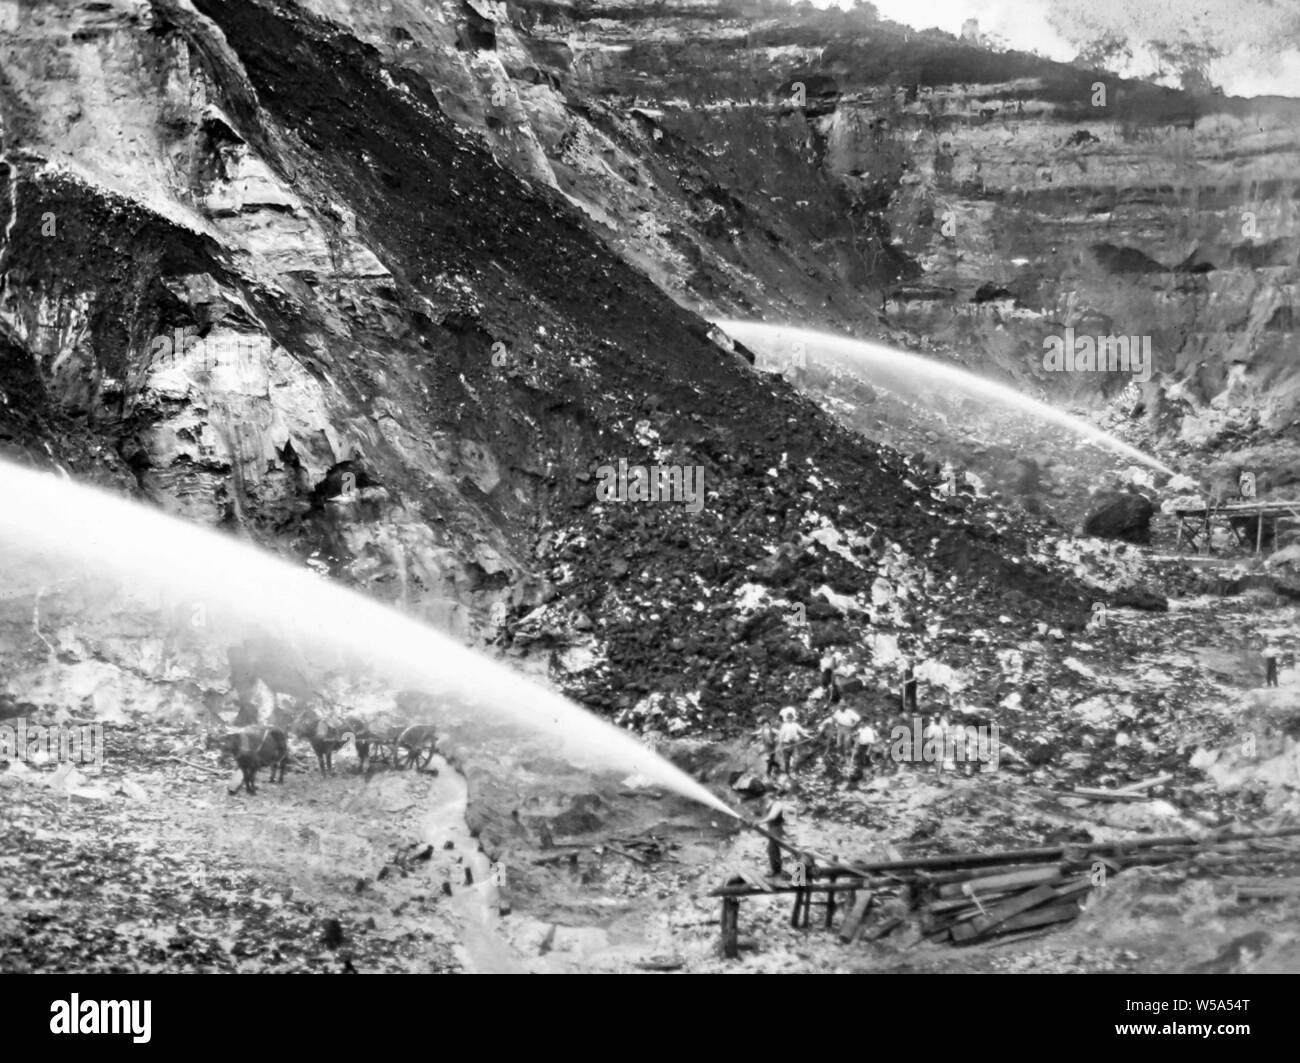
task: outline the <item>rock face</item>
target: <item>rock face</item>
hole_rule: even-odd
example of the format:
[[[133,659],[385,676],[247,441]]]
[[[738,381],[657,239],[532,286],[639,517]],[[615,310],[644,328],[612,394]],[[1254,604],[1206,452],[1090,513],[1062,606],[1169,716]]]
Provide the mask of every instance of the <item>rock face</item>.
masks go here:
[[[534,169],[492,153],[511,132],[487,123],[490,143],[464,129],[506,69],[539,79],[517,95],[559,100],[550,68],[564,53],[492,8],[160,0],[154,3],[4,5],[1,157],[7,191],[0,296],[0,432],[9,454],[110,483],[193,520],[227,526],[469,638],[501,637],[595,707],[630,710],[644,692],[671,688],[684,697],[673,729],[725,724],[766,698],[803,694],[821,646],[853,644],[866,664],[865,629],[916,626],[929,603],[938,615],[1033,599],[1066,624],[1085,597],[1029,560],[1024,544],[976,519],[955,525],[904,461],[840,429],[783,383],[755,373],[746,358],[612,251],[539,152]],[[701,507],[600,498],[601,470],[620,463],[700,471]],[[69,628],[69,659],[138,662],[148,650]],[[866,589],[880,576],[903,590],[872,613]],[[11,619],[15,646],[30,641],[30,605],[19,602]],[[229,649],[206,647],[204,681],[213,682]],[[630,114],[647,147],[671,135]],[[821,613],[812,590],[825,587],[840,607]],[[770,594],[746,605],[761,573]]]
[[[1143,495],[1131,493],[1102,493],[1094,500],[1095,508],[1085,519],[1083,527],[1084,534],[1136,543],[1145,543],[1150,541],[1150,521],[1154,511],[1152,503]]]
[[[741,0],[679,0],[654,6],[611,0],[568,5],[526,2],[481,7],[493,24],[492,38],[468,47],[464,4],[313,5],[429,85],[448,114],[483,133],[502,160],[565,194],[614,248],[685,305],[723,316],[786,320],[928,346],[1064,403],[1090,408],[1109,401],[1163,439],[1223,450],[1278,433],[1295,421],[1300,392],[1293,370],[1297,268],[1297,101],[1190,95],[886,23],[864,9],[848,13]],[[1152,351],[1145,370],[1053,372],[1044,367],[1045,344],[1064,339],[1068,328],[1077,339],[1125,338]]]
[[[915,31],[875,18],[870,9],[821,11],[760,0],[676,0],[652,6],[621,0],[576,3],[401,0],[372,4],[312,0],[303,6],[370,47],[529,183],[560,192],[605,243],[683,306],[711,317],[759,318],[884,339],[1005,380],[1019,391],[1085,411],[1142,448],[1173,448],[1184,471],[1243,465],[1258,472],[1261,497],[1279,497],[1300,480],[1300,456],[1286,434],[1298,415],[1294,323],[1298,266],[1296,100],[1181,93],[1015,53],[989,52],[977,39]],[[858,431],[914,449],[907,416],[881,416],[858,378],[827,380],[823,367],[808,363],[792,375]],[[1066,342],[1115,352],[1099,369],[1057,369],[1048,355]],[[938,427],[942,448],[953,458],[971,446]],[[1014,488],[989,461],[978,463],[1004,492]],[[1020,453],[1045,457],[1037,441]],[[1094,485],[1107,469],[1080,474]]]

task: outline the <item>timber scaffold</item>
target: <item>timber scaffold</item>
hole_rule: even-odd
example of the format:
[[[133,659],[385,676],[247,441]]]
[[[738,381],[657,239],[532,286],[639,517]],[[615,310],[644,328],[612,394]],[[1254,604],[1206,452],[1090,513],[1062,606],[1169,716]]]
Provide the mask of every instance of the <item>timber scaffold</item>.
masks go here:
[[[1176,549],[1182,552],[1184,539],[1191,551],[1207,554],[1212,551],[1212,533],[1216,522],[1223,522],[1236,536],[1238,544],[1259,554],[1262,548],[1266,523],[1271,519],[1273,527],[1272,542],[1276,542],[1279,523],[1284,520],[1300,525],[1300,501],[1262,501],[1233,503],[1196,508],[1178,508],[1171,511],[1178,523]],[[1253,544],[1250,527],[1250,518],[1254,518]]]
[[[1069,844],[1028,849],[916,857],[909,859],[846,864],[803,849],[755,824],[748,825],[796,857],[795,878],[736,872],[708,895],[721,899],[721,953],[728,959],[739,955],[740,904],[743,898],[778,894],[793,895],[792,927],[809,928],[814,903],[823,909],[825,929],[832,929],[837,911],[845,911],[838,936],[843,943],[880,940],[911,918],[918,918],[921,934],[929,941],[968,945],[993,939],[1036,936],[1077,917],[1097,890],[1103,890],[1109,877],[1135,866],[1181,865],[1210,872],[1300,864],[1300,846],[1276,840],[1300,836],[1300,826],[1240,833],[1214,832],[1198,838],[1188,835],[1138,838],[1103,844]],[[1263,879],[1237,887],[1241,900],[1296,895],[1300,887],[1279,890]],[[890,898],[902,898],[904,906],[890,905],[891,914],[866,927],[873,905]]]

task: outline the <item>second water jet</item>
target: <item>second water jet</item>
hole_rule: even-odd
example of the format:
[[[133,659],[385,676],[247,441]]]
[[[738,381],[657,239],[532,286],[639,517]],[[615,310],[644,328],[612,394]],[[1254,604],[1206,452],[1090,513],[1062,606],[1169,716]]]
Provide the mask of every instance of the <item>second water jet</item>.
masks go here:
[[[1005,385],[962,369],[878,343],[803,328],[727,319],[712,322],[719,328],[777,365],[787,363],[796,344],[803,353],[864,376],[868,381],[908,393],[924,392],[926,388],[943,389],[1020,412],[1045,424],[1065,429],[1075,437],[1170,476],[1176,475],[1174,470],[1156,458],[1120,440],[1084,420]]]

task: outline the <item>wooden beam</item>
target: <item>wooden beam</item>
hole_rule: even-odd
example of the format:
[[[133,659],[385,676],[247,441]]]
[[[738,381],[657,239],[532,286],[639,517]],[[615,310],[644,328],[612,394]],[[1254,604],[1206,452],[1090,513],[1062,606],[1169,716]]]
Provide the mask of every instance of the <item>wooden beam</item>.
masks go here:
[[[844,922],[839,935],[841,942],[849,944],[856,940],[861,930],[862,924],[873,900],[871,892],[863,892],[858,898]]]
[[[645,865],[649,863],[648,859],[615,845],[606,843],[601,848],[607,850],[641,865]]]
[[[726,885],[715,888],[707,895],[711,897],[724,897],[728,896],[745,897],[791,893],[806,891],[812,893],[842,892],[852,889],[860,889],[868,884],[864,881],[858,881],[851,884],[842,882],[834,886],[818,883],[802,886],[788,885],[772,885],[761,888],[737,885]]]
[[[1120,864],[1132,863],[1136,854],[1164,847],[1180,850],[1163,853],[1149,853],[1139,861],[1154,863],[1214,859],[1229,863],[1244,859],[1286,859],[1285,854],[1242,853],[1213,858],[1206,856],[1211,852],[1244,841],[1300,835],[1300,825],[1278,829],[1196,837],[1188,835],[1145,837],[1103,844],[1078,844],[986,853],[957,854],[865,863],[852,870],[842,866],[835,867],[836,874],[853,880],[833,887],[811,884],[802,887],[774,886],[768,892],[792,892],[799,889],[820,892],[830,889],[859,889],[874,885],[878,890],[882,884],[872,875],[884,876],[907,872],[943,871],[995,867],[999,865],[1060,861],[1069,869],[1085,868],[1098,859],[1111,856]],[[745,896],[760,892],[749,887],[723,887],[713,890],[710,896],[736,895]],[[817,872],[828,874],[831,869],[818,868]]]
[[[1078,917],[1082,913],[1076,901],[1069,901],[1026,912],[1004,922],[996,931],[998,935],[1070,920]]]
[[[970,895],[955,898],[933,901],[923,906],[924,911],[937,915],[959,911],[974,907],[974,900]],[[985,905],[1003,900],[1018,891],[1013,889],[982,892],[978,894],[979,901]]]
[[[966,868],[952,871],[930,872],[921,873],[920,880],[927,886],[955,883],[963,883],[971,880],[973,873],[972,869]],[[974,873],[982,877],[1041,869],[1042,863],[1026,863],[1022,862],[1002,865],[994,865],[974,869]],[[1052,791],[1042,791],[1048,794]]]
[[[1124,792],[1145,790],[1166,784],[1172,781],[1174,777],[1172,774],[1163,774],[1136,783],[1128,784],[1118,787],[1118,791]]]
[[[904,922],[903,916],[895,916],[886,920],[872,929],[862,936],[862,940],[867,944],[878,940],[890,933]]]
[[[723,957],[729,959],[738,958],[738,918],[740,902],[736,897],[724,897],[722,904],[721,927],[721,948]]]
[[[783,836],[770,831],[757,823],[745,821],[746,826],[773,842],[779,847],[797,858],[806,854],[813,857],[818,863],[812,868],[808,869],[811,873],[811,877],[823,877],[829,875],[862,875],[861,871],[854,867],[833,862],[822,854],[810,850],[805,847],[799,847],[788,841]]]
[[[950,883],[939,887],[939,896],[943,898],[969,897],[973,893],[981,894],[1029,885],[1039,884],[1060,877],[1060,868],[1054,864],[1043,867],[972,879],[968,879],[961,883]]]
[[[1056,899],[1056,892],[1051,886],[1040,885],[990,909],[985,914],[973,919],[967,924],[958,924],[951,929],[954,941],[970,940],[983,934],[1002,923],[1028,910]]]
[[[1083,787],[1076,787],[1070,792],[1070,796],[1076,796],[1095,801],[1110,802],[1139,802],[1149,800],[1147,795],[1139,792]]]

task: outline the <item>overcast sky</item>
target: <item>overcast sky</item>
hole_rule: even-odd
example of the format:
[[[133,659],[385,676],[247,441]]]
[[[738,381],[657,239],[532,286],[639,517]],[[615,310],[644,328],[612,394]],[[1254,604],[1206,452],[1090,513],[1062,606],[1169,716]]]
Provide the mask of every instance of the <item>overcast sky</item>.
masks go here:
[[[1300,0],[1123,0],[1118,4],[1105,0],[872,0],[882,17],[920,29],[935,27],[957,35],[968,17],[978,19],[981,32],[1003,36],[1012,47],[1068,62],[1080,50],[1058,32],[1048,20],[1053,4],[1064,5],[1095,23],[1141,39],[1144,23],[1184,28],[1191,41],[1210,41],[1228,53],[1211,64],[1208,75],[1230,95],[1250,96],[1272,94],[1300,97],[1300,13]],[[1116,72],[1133,76],[1150,76],[1156,70],[1150,55],[1136,55],[1131,67]],[[850,6],[851,0],[813,0],[819,6]],[[1278,31],[1278,21],[1298,20],[1285,31]]]

